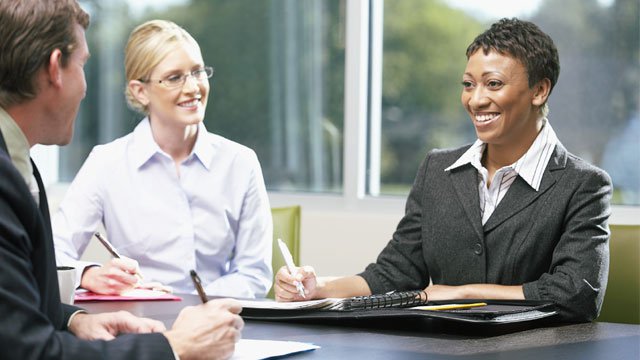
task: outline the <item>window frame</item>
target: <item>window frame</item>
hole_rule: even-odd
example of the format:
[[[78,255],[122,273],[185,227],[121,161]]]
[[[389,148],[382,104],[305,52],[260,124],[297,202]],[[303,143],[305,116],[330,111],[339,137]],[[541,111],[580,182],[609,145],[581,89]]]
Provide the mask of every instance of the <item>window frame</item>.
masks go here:
[[[380,115],[381,81],[383,40],[382,33],[384,0],[346,0],[346,20],[344,128],[343,194],[339,195],[275,192],[268,192],[274,206],[290,204],[299,204],[305,209],[316,211],[335,211],[400,215],[404,213],[406,196],[373,196],[379,188],[380,180]],[[640,206],[613,205],[609,224],[614,225],[640,225]],[[367,145],[367,134],[371,140]],[[367,168],[370,174],[367,179]]]

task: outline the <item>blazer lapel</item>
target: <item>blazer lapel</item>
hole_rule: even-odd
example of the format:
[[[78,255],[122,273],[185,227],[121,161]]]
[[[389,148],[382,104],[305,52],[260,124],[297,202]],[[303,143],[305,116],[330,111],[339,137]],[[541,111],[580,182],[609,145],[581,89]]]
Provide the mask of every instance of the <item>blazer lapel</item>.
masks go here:
[[[465,165],[464,167],[450,170],[450,178],[455,190],[457,197],[465,212],[467,217],[480,241],[484,240],[484,232],[482,226],[482,221],[480,215],[480,211],[477,174],[476,169],[470,165]]]
[[[525,181],[521,177],[517,177],[484,226],[484,232],[490,231],[508,219],[532,204],[537,198],[543,194],[553,186],[562,174],[562,172],[556,170],[562,170],[566,167],[567,153],[562,145],[558,143],[550,159],[542,179],[539,190],[536,191]]]

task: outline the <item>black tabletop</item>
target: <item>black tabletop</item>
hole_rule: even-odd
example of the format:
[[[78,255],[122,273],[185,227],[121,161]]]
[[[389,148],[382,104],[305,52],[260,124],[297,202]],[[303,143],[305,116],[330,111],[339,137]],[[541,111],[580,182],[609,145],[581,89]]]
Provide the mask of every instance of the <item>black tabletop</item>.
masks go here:
[[[616,324],[612,323],[554,324],[547,321],[512,325],[485,325],[479,326],[426,319],[404,321],[337,321],[277,322],[246,320],[242,338],[298,341],[312,343],[322,347],[317,350],[294,355],[287,358],[296,359],[319,358],[371,359],[537,359],[640,359],[640,325]],[[199,304],[198,295],[181,295],[183,301],[141,301],[81,303],[75,304],[93,313],[123,310],[162,321],[170,328],[179,311],[185,306]]]

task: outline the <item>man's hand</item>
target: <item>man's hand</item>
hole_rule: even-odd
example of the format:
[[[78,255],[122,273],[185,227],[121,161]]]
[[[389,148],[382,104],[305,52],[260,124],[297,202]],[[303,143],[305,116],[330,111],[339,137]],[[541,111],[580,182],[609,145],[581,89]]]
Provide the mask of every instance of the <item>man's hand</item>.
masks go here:
[[[96,266],[87,268],[82,275],[81,286],[86,289],[101,294],[116,295],[134,288],[139,280],[135,275],[139,270],[137,261],[124,257],[112,259],[103,266]]]
[[[230,299],[220,299],[210,301],[202,305],[186,307],[181,311],[173,325],[172,329],[164,333],[168,340],[173,350],[177,353],[181,360],[185,360],[205,358],[226,359],[232,357],[235,347],[235,343],[239,340],[244,323],[239,314],[242,308],[237,301]]]
[[[87,340],[111,340],[117,335],[121,333],[141,333],[160,332],[166,330],[164,324],[158,321],[146,318],[137,317],[126,311],[121,311],[113,313],[90,314],[80,313],[74,316],[68,329],[79,338]]]

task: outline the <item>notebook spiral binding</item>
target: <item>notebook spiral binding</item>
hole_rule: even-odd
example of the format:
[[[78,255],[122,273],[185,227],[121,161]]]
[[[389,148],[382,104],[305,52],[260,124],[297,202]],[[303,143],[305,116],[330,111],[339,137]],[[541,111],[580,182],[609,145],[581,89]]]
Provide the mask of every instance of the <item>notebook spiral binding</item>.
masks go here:
[[[368,296],[362,296],[350,298],[343,306],[343,310],[361,310],[370,309],[406,307],[423,305],[428,302],[427,295],[424,290],[413,290],[411,291],[407,291],[397,292],[393,291],[388,293]]]

